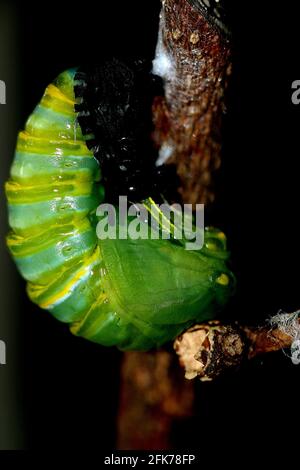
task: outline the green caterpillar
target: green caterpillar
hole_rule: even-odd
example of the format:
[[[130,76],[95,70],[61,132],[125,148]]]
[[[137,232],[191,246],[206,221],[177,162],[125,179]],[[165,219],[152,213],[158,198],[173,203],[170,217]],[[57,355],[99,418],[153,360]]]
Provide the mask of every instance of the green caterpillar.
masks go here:
[[[48,86],[42,99],[26,122],[25,130],[19,133],[14,161],[12,165],[10,179],[6,184],[9,213],[9,223],[12,230],[7,239],[9,249],[22,276],[28,281],[27,288],[30,299],[61,321],[70,324],[72,333],[104,345],[128,349],[145,350],[162,345],[196,322],[212,318],[233,292],[234,278],[226,264],[228,255],[224,233],[214,229],[205,230],[205,247],[199,251],[188,251],[173,240],[108,240],[98,240],[96,233],[96,209],[104,198],[99,163],[87,147],[74,109],[75,101],[74,91],[76,69],[61,73],[54,82]]]

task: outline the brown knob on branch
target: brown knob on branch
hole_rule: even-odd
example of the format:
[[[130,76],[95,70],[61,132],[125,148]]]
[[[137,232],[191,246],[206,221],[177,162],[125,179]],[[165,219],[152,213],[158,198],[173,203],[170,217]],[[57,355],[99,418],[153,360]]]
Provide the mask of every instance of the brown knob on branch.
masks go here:
[[[268,320],[264,327],[255,327],[243,326],[238,324],[224,325],[217,321],[197,325],[191,328],[177,338],[174,343],[174,348],[179,357],[180,364],[185,370],[185,378],[192,379],[198,376],[202,381],[212,380],[227,370],[238,367],[243,361],[264,353],[276,351],[292,346],[292,361],[296,364],[300,362],[299,344],[300,333],[299,312],[288,314],[281,312]]]

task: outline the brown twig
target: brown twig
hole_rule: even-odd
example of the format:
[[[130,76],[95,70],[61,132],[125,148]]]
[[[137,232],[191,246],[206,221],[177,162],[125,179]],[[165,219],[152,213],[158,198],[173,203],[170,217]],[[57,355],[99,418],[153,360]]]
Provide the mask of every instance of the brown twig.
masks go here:
[[[174,422],[193,416],[194,392],[193,383],[185,380],[181,370],[178,366],[176,354],[161,350],[159,351],[143,353],[139,352],[128,352],[124,354],[122,368],[122,380],[118,426],[118,448],[123,450],[138,449],[172,449],[171,434]]]
[[[179,357],[180,364],[185,370],[185,378],[192,379],[198,377],[203,381],[212,380],[229,369],[235,368],[239,366],[247,359],[251,359],[258,355],[290,347],[300,331],[299,311],[292,314],[280,313],[267,322],[266,326],[260,327],[253,327],[236,324],[223,325],[218,321],[210,322],[195,326],[178,337],[174,343],[174,348]]]
[[[225,107],[224,100],[225,91],[231,70],[231,50],[229,41],[185,0],[164,0],[160,25],[161,31],[162,45],[172,65],[172,70],[163,75],[165,83],[165,98],[155,100],[154,109],[155,128],[154,139],[160,149],[169,149],[170,155],[168,162],[176,164],[181,183],[180,191],[183,201],[189,203],[211,203],[214,197],[214,191],[212,185],[214,172],[219,168],[221,160],[221,141],[222,115]]]
[[[162,44],[169,56],[174,68],[172,78],[165,76],[165,98],[156,99],[153,106],[153,115],[155,127],[154,140],[160,149],[172,148],[169,161],[175,163],[181,180],[180,192],[184,202],[206,204],[213,201],[212,174],[220,166],[221,136],[220,132],[222,113],[224,109],[224,92],[231,67],[230,56],[230,45],[221,32],[217,30],[186,0],[162,0],[162,15],[160,29]],[[118,449],[172,449],[172,430],[176,421],[186,419],[193,414],[195,393],[193,383],[185,380],[175,355],[164,350],[146,353],[124,353],[121,373],[121,394],[118,423]]]

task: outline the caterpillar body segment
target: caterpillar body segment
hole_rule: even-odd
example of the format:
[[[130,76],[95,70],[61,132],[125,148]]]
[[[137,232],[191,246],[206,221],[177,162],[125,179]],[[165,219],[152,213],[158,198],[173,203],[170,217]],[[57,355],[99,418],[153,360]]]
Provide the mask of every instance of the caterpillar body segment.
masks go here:
[[[198,251],[189,251],[173,240],[98,239],[96,232],[96,209],[104,199],[100,165],[87,145],[79,124],[75,104],[76,68],[62,73],[46,90],[40,102],[26,122],[25,129],[19,133],[9,181],[6,186],[11,231],[7,239],[9,249],[22,276],[28,281],[27,288],[30,299],[62,322],[69,324],[73,333],[98,343],[123,349],[134,349],[145,350],[159,346],[171,340],[195,322],[210,319],[225,304],[232,293],[234,278],[226,264],[228,256],[225,236],[220,231],[212,229],[205,230],[205,247]]]

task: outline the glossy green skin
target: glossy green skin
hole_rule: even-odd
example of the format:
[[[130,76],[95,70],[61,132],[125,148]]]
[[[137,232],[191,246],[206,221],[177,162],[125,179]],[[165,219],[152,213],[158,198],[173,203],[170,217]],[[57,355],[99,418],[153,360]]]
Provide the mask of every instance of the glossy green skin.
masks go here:
[[[74,110],[74,69],[63,73],[47,89],[41,101],[27,121],[25,131],[19,134],[16,152],[11,171],[11,177],[6,186],[9,211],[9,221],[12,231],[8,237],[8,246],[22,275],[28,282],[28,293],[33,302],[48,310],[58,319],[69,324],[73,333],[101,344],[109,346],[115,345],[122,349],[138,349],[145,350],[159,346],[174,338],[185,329],[194,323],[212,318],[232,294],[234,279],[226,265],[227,253],[225,236],[220,231],[212,229],[205,230],[205,247],[199,251],[188,251],[172,240],[99,240],[96,235],[96,209],[103,199],[103,190],[100,184],[100,169],[98,163],[86,146]]]

